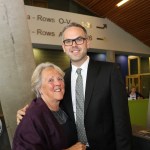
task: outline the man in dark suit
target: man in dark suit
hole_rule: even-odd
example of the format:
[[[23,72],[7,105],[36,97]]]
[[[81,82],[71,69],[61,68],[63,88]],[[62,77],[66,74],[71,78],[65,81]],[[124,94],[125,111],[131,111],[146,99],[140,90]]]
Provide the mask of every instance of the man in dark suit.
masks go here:
[[[76,91],[75,87],[76,82],[77,74],[76,72],[77,68],[82,68],[81,72],[83,80],[84,102],[84,119],[81,121],[85,129],[85,133],[87,149],[92,150],[131,150],[131,129],[129,113],[127,96],[124,83],[122,79],[121,75],[116,65],[112,63],[104,62],[97,62],[90,59],[87,55],[87,51],[90,46],[90,41],[88,37],[87,32],[85,28],[79,24],[75,23],[72,23],[66,26],[62,32],[62,46],[64,51],[69,57],[71,61],[71,67],[66,71],[65,78],[65,91],[64,99],[62,102],[62,106],[65,111],[69,117],[76,123],[77,114],[76,107]],[[21,114],[24,115],[24,112],[18,111],[18,122]]]
[[[77,68],[81,68],[83,72],[82,74],[85,100],[84,101],[84,120],[83,120],[85,128],[87,140],[87,144],[89,149],[96,150],[131,150],[131,129],[129,113],[128,108],[128,103],[127,96],[124,83],[122,79],[121,75],[116,65],[112,63],[104,62],[97,62],[90,59],[87,55],[87,51],[90,46],[90,42],[86,30],[80,24],[72,23],[65,27],[62,33],[63,42],[62,46],[64,51],[69,57],[71,60],[71,67],[66,71],[65,78],[66,91],[65,94],[64,99],[62,102],[63,108],[70,118],[76,122],[76,111],[75,107],[76,103],[75,99],[75,81],[77,77],[76,72],[75,72]]]

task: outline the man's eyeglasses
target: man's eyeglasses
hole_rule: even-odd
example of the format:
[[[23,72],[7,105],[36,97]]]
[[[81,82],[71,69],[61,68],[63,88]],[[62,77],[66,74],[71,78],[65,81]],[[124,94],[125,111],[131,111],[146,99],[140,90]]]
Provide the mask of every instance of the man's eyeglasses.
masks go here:
[[[67,46],[72,46],[74,41],[77,45],[80,45],[84,43],[84,41],[88,38],[81,37],[79,37],[75,39],[67,39],[63,41],[64,45]]]

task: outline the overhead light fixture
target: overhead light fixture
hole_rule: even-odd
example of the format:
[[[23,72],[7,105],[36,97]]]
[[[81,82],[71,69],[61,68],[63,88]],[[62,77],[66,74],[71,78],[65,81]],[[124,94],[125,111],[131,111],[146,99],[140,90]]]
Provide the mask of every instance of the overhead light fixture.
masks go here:
[[[117,5],[117,7],[119,7],[129,1],[130,0],[124,0],[120,1]]]

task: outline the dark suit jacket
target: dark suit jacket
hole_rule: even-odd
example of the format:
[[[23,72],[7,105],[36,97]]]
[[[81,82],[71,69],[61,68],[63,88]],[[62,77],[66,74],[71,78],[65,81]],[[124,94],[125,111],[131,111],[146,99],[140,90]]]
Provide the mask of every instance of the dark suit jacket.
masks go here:
[[[88,67],[86,86],[85,97],[85,120],[84,120],[86,132],[89,144],[92,150],[131,150],[131,129],[129,116],[127,96],[124,83],[121,75],[116,65],[112,63],[102,62],[97,62],[90,60]],[[66,71],[65,78],[65,82],[66,90],[64,98],[62,105],[65,111],[72,120],[75,121],[74,118],[72,102],[71,91],[71,67]]]
[[[68,147],[76,142],[76,139],[74,139],[74,135],[76,135],[76,130],[74,134],[74,124],[68,119],[66,123],[62,126],[60,125],[52,113],[42,99],[38,98],[38,99],[33,100],[30,106],[27,110],[26,114],[21,122],[18,126],[16,130],[15,135],[13,141],[13,150],[61,150]],[[66,142],[69,141],[70,143]]]

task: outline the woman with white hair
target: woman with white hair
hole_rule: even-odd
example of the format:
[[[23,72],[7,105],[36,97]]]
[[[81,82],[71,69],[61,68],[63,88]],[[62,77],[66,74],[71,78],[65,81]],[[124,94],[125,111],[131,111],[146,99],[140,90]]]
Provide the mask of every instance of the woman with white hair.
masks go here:
[[[57,66],[48,62],[38,65],[33,73],[31,80],[32,90],[36,93],[36,97],[31,103],[27,110],[26,114],[18,126],[16,130],[15,135],[13,141],[13,150],[61,150],[65,149],[74,150],[85,150],[85,145],[81,144],[80,142],[76,143],[77,140],[76,135],[76,130],[75,125],[69,118],[66,114],[59,106],[60,102],[63,98],[65,90],[64,79],[64,72]]]

